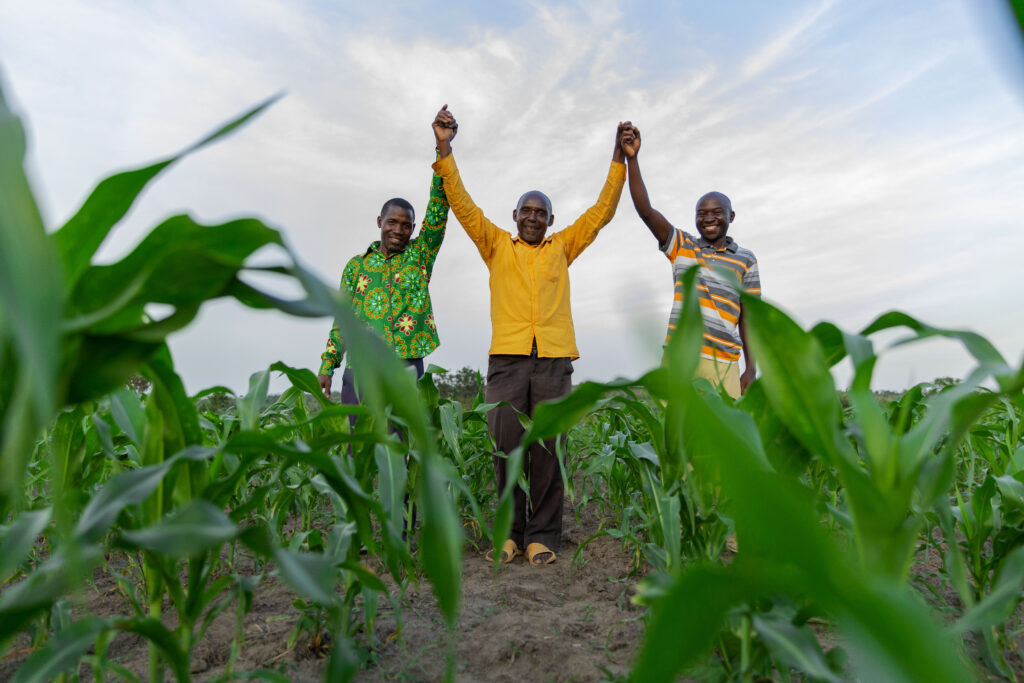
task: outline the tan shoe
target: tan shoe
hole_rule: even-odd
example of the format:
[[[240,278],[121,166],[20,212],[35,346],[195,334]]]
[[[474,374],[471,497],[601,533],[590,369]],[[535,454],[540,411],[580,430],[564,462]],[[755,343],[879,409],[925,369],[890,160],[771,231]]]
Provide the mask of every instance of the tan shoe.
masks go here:
[[[506,564],[512,562],[514,558],[522,553],[522,552],[512,539],[506,539],[502,547],[500,558],[501,562]],[[485,559],[489,562],[494,562],[493,548],[485,552]]]

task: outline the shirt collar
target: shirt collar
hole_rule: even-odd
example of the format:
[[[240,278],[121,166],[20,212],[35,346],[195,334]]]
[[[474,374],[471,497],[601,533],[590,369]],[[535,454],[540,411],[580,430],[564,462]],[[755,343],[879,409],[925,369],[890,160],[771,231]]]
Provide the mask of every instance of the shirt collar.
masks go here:
[[[732,237],[727,235],[726,238],[726,245],[723,249],[732,253],[736,253],[738,248],[737,244]],[[704,248],[712,247],[711,243],[704,239],[703,236],[699,236],[696,242],[699,247]]]
[[[546,243],[551,241],[553,239],[553,235],[546,235],[540,244],[536,245],[530,245],[521,239],[518,233],[512,235],[512,241],[521,241],[531,247],[536,246],[540,246]]]
[[[390,257],[385,256],[381,248],[381,242],[378,240],[372,242],[364,254],[364,257],[369,256],[372,254],[377,254],[380,258],[385,260]],[[406,249],[396,254],[391,254],[391,257],[395,257],[400,256],[408,250],[408,244]]]

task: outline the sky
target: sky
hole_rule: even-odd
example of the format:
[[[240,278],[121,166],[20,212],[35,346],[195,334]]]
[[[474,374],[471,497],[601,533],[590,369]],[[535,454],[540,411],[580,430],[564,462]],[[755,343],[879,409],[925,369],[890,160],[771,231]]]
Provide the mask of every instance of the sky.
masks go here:
[[[424,213],[435,146],[429,123],[445,103],[461,124],[453,149],[468,191],[490,219],[512,232],[515,201],[527,189],[542,189],[552,198],[557,231],[594,203],[606,175],[617,123],[629,119],[642,131],[641,165],[653,205],[676,226],[692,232],[694,205],[701,194],[714,189],[730,195],[737,216],[728,234],[757,255],[764,296],[807,327],[823,319],[857,332],[882,312],[899,309],[935,326],[975,330],[990,339],[1013,366],[1024,356],[1024,296],[1018,280],[1024,193],[1024,60],[991,0],[805,0],[708,2],[396,2],[356,3],[304,0],[117,0],[24,2],[0,0],[0,79],[27,126],[34,191],[49,229],[60,227],[103,176],[175,153],[254,104],[282,90],[285,96],[240,132],[183,160],[153,183],[97,254],[97,263],[119,260],[162,218],[185,212],[208,224],[250,214],[281,230],[304,264],[335,285],[347,260],[380,236],[375,220],[385,199],[402,195]],[[613,220],[569,270],[577,341],[576,381],[638,376],[658,363],[672,299],[672,268],[635,212],[626,189]],[[249,376],[278,360],[316,371],[331,323],[251,310],[230,299],[206,303],[193,325],[169,338],[177,367],[190,393],[219,384],[244,392]],[[442,346],[426,360],[446,368],[485,368],[490,337],[488,271],[453,216],[430,286]],[[940,376],[963,377],[973,362],[953,341],[931,341],[882,353],[873,388],[898,389]],[[256,255],[257,264],[281,259],[273,253]],[[846,369],[837,369],[839,387],[850,382]],[[275,281],[279,293],[297,293]]]

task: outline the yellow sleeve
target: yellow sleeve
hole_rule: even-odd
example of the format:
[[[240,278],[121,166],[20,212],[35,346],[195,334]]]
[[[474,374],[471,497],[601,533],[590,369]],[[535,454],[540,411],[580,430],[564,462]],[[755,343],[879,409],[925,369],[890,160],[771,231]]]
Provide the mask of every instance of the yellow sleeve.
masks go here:
[[[444,190],[452,212],[468,235],[476,245],[484,261],[489,264],[492,258],[497,241],[502,236],[507,234],[485,217],[482,210],[475,204],[465,188],[452,154],[440,159],[433,164],[434,171],[443,178]]]
[[[626,175],[626,165],[613,161],[610,166],[607,178],[596,203],[573,223],[563,230],[556,234],[564,246],[567,263],[571,264],[587,246],[593,242],[599,231],[614,217],[624,184]]]

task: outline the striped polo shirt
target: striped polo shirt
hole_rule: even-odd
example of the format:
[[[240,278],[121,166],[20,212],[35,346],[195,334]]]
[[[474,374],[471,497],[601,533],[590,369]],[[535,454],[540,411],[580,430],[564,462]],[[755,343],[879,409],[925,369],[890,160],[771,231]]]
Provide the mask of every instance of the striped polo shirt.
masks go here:
[[[702,346],[702,357],[723,362],[737,362],[741,356],[742,346],[738,325],[741,310],[740,295],[723,276],[716,272],[714,268],[729,268],[735,272],[746,292],[760,296],[761,291],[756,256],[749,250],[738,246],[732,238],[727,236],[725,248],[717,249],[701,237],[695,237],[679,229],[673,229],[672,233],[661,249],[673,265],[674,299],[669,322],[666,343],[670,340],[680,315],[682,304],[682,274],[694,265],[703,266],[698,273],[697,286],[704,326],[704,342]]]

